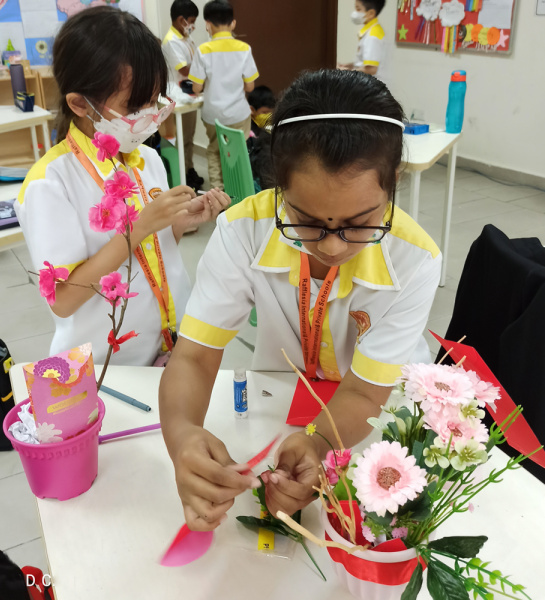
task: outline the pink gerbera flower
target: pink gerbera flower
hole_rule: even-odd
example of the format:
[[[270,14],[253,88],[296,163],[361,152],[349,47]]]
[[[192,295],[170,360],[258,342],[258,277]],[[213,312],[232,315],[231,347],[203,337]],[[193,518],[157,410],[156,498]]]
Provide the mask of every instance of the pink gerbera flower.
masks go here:
[[[387,511],[393,514],[409,500],[414,500],[426,485],[426,471],[416,465],[416,460],[414,456],[407,456],[407,448],[401,446],[399,442],[391,442],[384,441],[373,444],[363,452],[363,457],[358,459],[353,481],[358,499],[368,512],[376,512],[378,516],[384,516]]]
[[[100,203],[92,207],[89,211],[89,220],[91,229],[98,232],[104,232],[113,230],[119,227],[125,217],[126,207],[125,203],[121,200],[113,196],[103,196]]]
[[[459,408],[454,406],[445,406],[440,412],[432,411],[425,414],[424,421],[424,426],[437,434],[445,445],[451,440],[451,448],[454,448],[454,444],[459,441],[467,442],[472,439],[485,444],[488,440],[488,431],[485,425],[478,419],[469,419],[463,420],[460,416]]]
[[[103,163],[106,159],[110,159],[117,155],[119,151],[120,145],[116,138],[110,135],[97,132],[95,132],[94,139],[90,142],[98,149],[97,154],[97,159]]]
[[[39,272],[39,289],[41,296],[45,298],[49,305],[53,305],[56,300],[56,286],[57,280],[67,280],[69,276],[69,270],[63,267],[59,268],[55,268],[48,262],[44,260],[45,269],[41,269]]]
[[[424,413],[430,410],[439,411],[446,405],[458,405],[467,403],[475,398],[475,390],[471,379],[467,377],[465,371],[444,365],[424,364],[415,364],[402,366],[402,376],[399,381],[405,385],[405,394],[410,400],[420,403]]]
[[[460,370],[462,370],[472,382],[475,390],[475,397],[480,407],[485,407],[486,404],[490,405],[493,410],[496,411],[495,401],[500,399],[500,388],[496,387],[491,383],[483,381],[474,371],[465,371],[460,366]]]
[[[119,199],[128,199],[137,194],[138,189],[136,184],[131,179],[128,174],[121,170],[115,172],[112,179],[105,180],[105,195],[114,196]]]
[[[112,305],[118,306],[122,299],[126,299],[137,296],[137,293],[128,293],[128,283],[123,283],[121,274],[115,271],[106,276],[100,278],[101,292]]]

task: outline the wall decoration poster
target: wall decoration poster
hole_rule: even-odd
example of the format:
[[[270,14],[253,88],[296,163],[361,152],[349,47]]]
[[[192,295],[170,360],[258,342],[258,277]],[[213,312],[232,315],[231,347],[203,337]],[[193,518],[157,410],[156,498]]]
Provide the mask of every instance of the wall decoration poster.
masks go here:
[[[32,65],[50,65],[52,57],[52,47],[55,36],[63,22],[73,15],[90,6],[112,6],[130,12],[143,21],[142,0],[0,0],[0,52],[6,48],[10,39],[15,49],[21,52],[23,59],[28,59]]]
[[[448,53],[464,50],[488,52],[508,53],[511,48],[515,0],[398,0],[396,41],[399,46],[421,46],[428,47]]]

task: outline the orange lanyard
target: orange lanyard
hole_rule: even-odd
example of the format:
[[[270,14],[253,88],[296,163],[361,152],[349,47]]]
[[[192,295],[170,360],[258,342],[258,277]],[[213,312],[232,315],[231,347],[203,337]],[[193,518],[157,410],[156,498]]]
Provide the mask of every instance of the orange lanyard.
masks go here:
[[[166,317],[167,327],[161,331],[165,341],[168,350],[172,350],[174,344],[176,339],[175,326],[171,326],[169,316],[169,290],[164,263],[157,234],[153,234],[155,249],[158,261],[161,279],[160,285],[156,279],[140,245],[133,251],[158,302]],[[81,149],[69,132],[66,138],[72,152],[104,193],[104,181],[97,172],[89,159]],[[145,206],[149,203],[146,191],[141,178],[136,168],[132,169],[139,187],[144,204]]]
[[[310,290],[311,282],[309,260],[306,253],[300,252],[301,256],[299,302],[301,339],[306,373],[310,378],[316,379],[323,324],[326,316],[328,298],[338,271],[337,265],[330,269],[322,285],[315,304],[312,327],[310,324],[309,309],[311,294]]]

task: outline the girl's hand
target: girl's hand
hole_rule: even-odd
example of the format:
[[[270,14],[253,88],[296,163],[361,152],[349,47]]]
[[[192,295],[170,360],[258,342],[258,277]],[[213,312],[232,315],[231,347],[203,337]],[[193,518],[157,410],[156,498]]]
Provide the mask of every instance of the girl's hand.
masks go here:
[[[275,516],[277,511],[281,510],[290,515],[307,505],[315,499],[313,486],[319,486],[319,473],[320,461],[316,446],[310,437],[303,432],[298,432],[289,436],[281,445],[276,454],[276,470],[272,472],[268,471],[261,475],[266,486],[266,498],[267,506],[271,514]]]
[[[135,223],[134,228],[142,239],[153,233],[157,232],[170,226],[189,211],[192,202],[195,197],[195,193],[193,189],[187,186],[177,186],[159,195],[154,199],[141,211],[139,219]]]
[[[247,465],[237,465],[229,455],[223,443],[209,432],[199,426],[191,426],[183,430],[183,442],[180,446],[174,462],[178,491],[184,507],[186,523],[191,530],[198,531],[214,530],[226,517],[226,513],[233,504],[235,497],[250,488],[259,487],[260,481],[252,475],[243,475],[239,472],[247,470]]]
[[[203,195],[192,199],[187,212],[179,215],[174,223],[175,232],[180,236],[188,229],[192,229],[198,227],[202,224],[216,219],[218,215],[230,205],[231,201],[229,196],[217,188],[214,188]]]

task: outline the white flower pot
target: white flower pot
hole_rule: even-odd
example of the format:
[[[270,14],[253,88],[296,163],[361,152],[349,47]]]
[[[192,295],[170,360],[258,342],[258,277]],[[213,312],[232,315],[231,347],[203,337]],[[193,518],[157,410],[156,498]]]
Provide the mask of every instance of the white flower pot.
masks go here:
[[[349,554],[341,550],[328,548],[328,552],[333,561],[336,574],[342,583],[354,597],[363,600],[399,600],[417,564],[416,552],[413,548],[400,551],[380,551],[374,550],[359,551]],[[339,535],[330,522],[328,513],[322,509],[321,517],[327,539],[353,548],[353,544]]]

